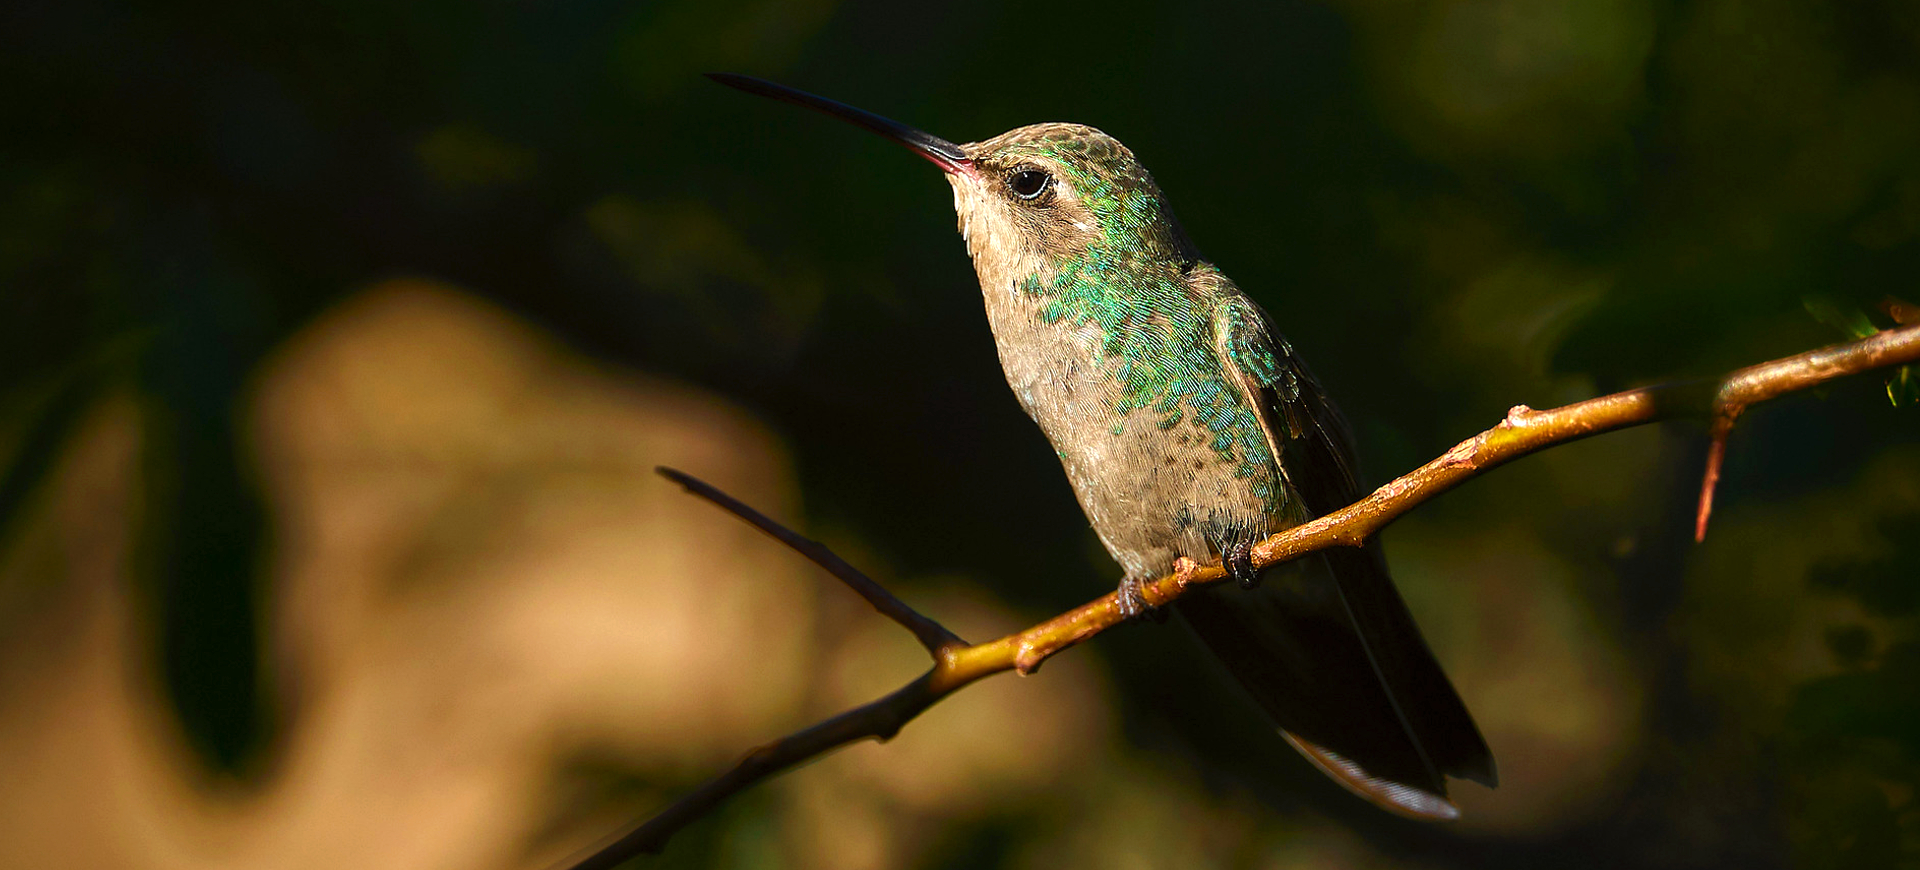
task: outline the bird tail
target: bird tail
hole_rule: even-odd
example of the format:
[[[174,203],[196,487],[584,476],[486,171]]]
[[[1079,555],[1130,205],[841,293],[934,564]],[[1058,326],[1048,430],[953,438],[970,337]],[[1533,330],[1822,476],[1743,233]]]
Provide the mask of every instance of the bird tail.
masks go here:
[[[1391,580],[1377,545],[1357,550],[1332,550],[1290,568],[1270,571],[1259,587],[1247,591],[1223,584],[1195,590],[1174,603],[1174,609],[1282,730],[1284,737],[1319,768],[1357,794],[1391,811],[1416,818],[1451,819],[1459,812],[1447,796],[1445,776],[1496,786],[1497,776],[1490,751],[1465,706],[1431,652]]]

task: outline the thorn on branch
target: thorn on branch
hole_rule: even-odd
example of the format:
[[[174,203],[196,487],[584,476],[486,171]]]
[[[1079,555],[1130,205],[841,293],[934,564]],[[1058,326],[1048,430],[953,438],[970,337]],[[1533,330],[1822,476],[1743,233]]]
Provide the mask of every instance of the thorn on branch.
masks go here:
[[[945,650],[968,646],[965,641],[936,621],[918,612],[820,543],[799,534],[707,483],[682,471],[664,466],[654,469],[657,473],[752,525],[822,567],[866,600],[875,610],[910,630],[937,663]]]
[[[1752,389],[1743,378],[1736,376],[1727,380],[1714,398],[1710,431],[1710,443],[1696,516],[1695,543],[1703,542],[1712,511],[1714,496],[1724,463],[1728,439],[1738,418],[1750,403],[1746,396]]]
[[[1726,452],[1726,442],[1731,430],[1731,420],[1724,427],[1717,418],[1713,428],[1696,516],[1695,542],[1702,542],[1711,516],[1714,495]]]

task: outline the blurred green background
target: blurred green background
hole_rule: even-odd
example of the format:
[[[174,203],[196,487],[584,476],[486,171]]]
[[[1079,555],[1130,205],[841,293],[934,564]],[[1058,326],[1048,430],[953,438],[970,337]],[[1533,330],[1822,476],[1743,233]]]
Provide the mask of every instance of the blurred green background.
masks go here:
[[[0,73],[9,106],[0,152],[0,762],[0,865],[28,867],[540,867],[644,814],[757,742],[897,685],[923,666],[910,640],[803,563],[650,474],[662,462],[707,478],[815,535],[977,641],[1089,599],[1117,580],[1045,443],[1005,389],[939,173],[877,137],[699,79],[709,69],[765,75],[967,142],[1040,120],[1089,122],[1127,142],[1154,172],[1199,246],[1268,309],[1353,419],[1371,484],[1408,470],[1523,403],[1545,407],[1652,380],[1717,372],[1844,339],[1806,303],[1870,313],[1882,297],[1920,294],[1920,6],[1909,2],[1528,0],[920,5],[871,2],[74,3],[0,10]],[[1385,535],[1403,589],[1493,745],[1505,785],[1458,787],[1463,822],[1423,827],[1367,808],[1298,760],[1175,624],[1118,630],[1022,679],[1003,677],[956,696],[886,746],[858,745],[742,797],[642,867],[1920,867],[1920,425],[1867,377],[1757,409],[1737,429],[1707,542],[1689,540],[1705,438],[1689,423],[1613,434],[1521,461],[1419,510]]]

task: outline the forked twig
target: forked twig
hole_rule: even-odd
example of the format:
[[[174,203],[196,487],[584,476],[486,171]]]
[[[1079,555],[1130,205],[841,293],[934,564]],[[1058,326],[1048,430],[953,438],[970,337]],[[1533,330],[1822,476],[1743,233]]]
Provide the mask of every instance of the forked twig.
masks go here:
[[[1738,417],[1750,406],[1775,397],[1849,375],[1914,361],[1915,336],[1920,327],[1907,326],[1880,332],[1846,344],[1832,346],[1737,370],[1721,380],[1712,400],[1711,442],[1696,520],[1695,541],[1703,540],[1712,508],[1713,498],[1725,453],[1726,441]]]

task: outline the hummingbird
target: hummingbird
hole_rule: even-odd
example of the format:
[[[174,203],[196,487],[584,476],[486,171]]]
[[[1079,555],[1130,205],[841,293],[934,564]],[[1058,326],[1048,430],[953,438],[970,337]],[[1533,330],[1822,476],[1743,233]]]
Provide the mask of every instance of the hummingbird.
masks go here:
[[[1094,531],[1123,570],[1118,599],[1129,616],[1149,610],[1140,588],[1185,560],[1221,563],[1238,582],[1194,589],[1170,605],[1300,752],[1315,766],[1356,794],[1392,812],[1420,819],[1453,819],[1460,813],[1447,794],[1448,776],[1497,786],[1492,753],[1397,592],[1378,544],[1335,549],[1264,572],[1254,570],[1249,552],[1254,542],[1359,499],[1352,438],[1343,417],[1263,309],[1194,248],[1151,175],[1128,147],[1094,127],[1059,122],[1023,126],[981,141],[960,145],[852,106],[756,78],[715,72],[708,77],[740,90],[819,111],[904,145],[942,170],[953,191],[959,227],[977,276],[1000,360],[1017,401],[1048,438]]]

